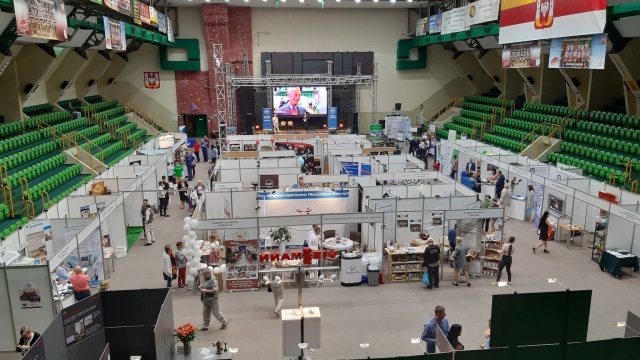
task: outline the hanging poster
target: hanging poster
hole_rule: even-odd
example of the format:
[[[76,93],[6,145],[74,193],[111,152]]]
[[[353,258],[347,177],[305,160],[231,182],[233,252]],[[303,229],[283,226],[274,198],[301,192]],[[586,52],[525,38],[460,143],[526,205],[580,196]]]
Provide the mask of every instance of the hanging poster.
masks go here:
[[[175,40],[174,38],[173,27],[171,19],[168,19],[167,17],[167,33],[168,41],[170,42],[174,42]]]
[[[134,0],[133,3],[133,14],[134,24],[139,25],[141,25],[140,14],[140,1],[138,0]]]
[[[605,61],[607,51],[608,33],[569,38],[559,38],[550,40],[549,68],[563,68],[586,69],[604,69]]]
[[[151,89],[153,90],[160,89],[160,81],[159,72],[144,72],[144,85],[145,89]]]
[[[574,1],[552,0],[501,0],[499,43],[504,44],[546,39],[602,33],[606,24],[607,6],[607,0],[586,0]]]
[[[100,228],[97,228],[92,232],[79,244],[78,249],[80,256],[79,260],[76,252],[69,255],[65,261],[67,267],[72,268],[79,265],[84,269],[86,269],[86,274],[89,278],[89,284],[92,286],[99,285],[102,280],[104,280],[104,274],[102,252],[102,239],[100,231]],[[66,235],[75,236],[75,234],[71,234],[76,230],[71,228],[65,228]]]
[[[47,260],[47,254],[52,252],[52,232],[51,225],[49,220],[33,220],[33,221],[25,225],[25,230],[28,252],[28,257],[34,258],[38,264],[46,264]]]
[[[158,25],[158,18],[157,11],[153,6],[149,6],[149,12],[150,24],[155,27],[159,26]]]
[[[337,107],[329,107],[328,110],[327,126],[329,130],[336,130],[338,127],[338,112]]]
[[[421,36],[425,35],[429,33],[429,18],[424,18],[417,20],[417,22],[415,36]]]
[[[131,16],[132,15],[131,4],[131,0],[103,0],[105,6],[120,13]]]
[[[165,14],[161,13],[162,12],[157,12],[158,22],[158,31],[161,33],[166,33],[167,29],[166,28],[166,18]]]
[[[63,41],[67,41],[68,37],[67,30],[67,19],[65,9],[65,5],[63,0],[48,0],[44,1],[36,0],[13,0],[17,30],[16,31],[17,35],[45,39]]]
[[[429,22],[428,33],[431,34],[439,33],[441,32],[442,24],[442,13],[438,13],[440,14],[436,14],[429,17]]]
[[[149,5],[146,4],[142,2],[139,2],[139,13],[140,19],[143,24],[151,25],[150,18],[150,14]]]
[[[106,49],[116,51],[125,51],[126,49],[125,27],[124,22],[104,17],[104,27],[105,35]]]
[[[473,25],[498,20],[499,13],[500,9],[500,0],[480,0],[469,4],[468,19],[468,24]]]
[[[259,261],[258,254],[259,248],[257,239],[249,239],[238,237],[233,240],[225,240],[224,244],[226,251],[226,259],[227,271],[225,285],[226,290],[243,290],[258,289],[258,283]]]
[[[95,218],[99,212],[103,210],[105,206],[105,202],[99,202],[95,204],[91,204],[80,207],[80,217],[83,218]]]
[[[370,125],[370,141],[380,141],[382,136],[382,125],[378,124],[372,124],[374,125]]]
[[[444,34],[454,33],[469,30],[470,26],[467,21],[469,17],[468,14],[468,5],[466,5],[443,13],[442,18],[442,24],[441,33]]]
[[[67,349],[90,336],[103,330],[105,326],[104,321],[102,304],[100,296],[95,295],[71,305],[65,308],[61,311],[62,315],[62,321],[64,328],[64,336],[66,340]]]
[[[529,42],[514,44],[508,44],[503,46],[502,57],[502,68],[519,68],[540,67],[541,62],[540,58],[541,54],[541,41],[533,41]]]
[[[40,291],[38,287],[32,282],[28,282],[21,285],[18,291],[18,295],[20,299],[21,308],[25,309],[42,308],[41,300]]]

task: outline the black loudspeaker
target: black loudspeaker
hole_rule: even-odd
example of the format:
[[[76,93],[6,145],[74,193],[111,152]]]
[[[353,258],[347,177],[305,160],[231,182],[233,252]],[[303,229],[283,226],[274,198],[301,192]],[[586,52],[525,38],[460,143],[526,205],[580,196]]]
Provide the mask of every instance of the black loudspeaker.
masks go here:
[[[469,81],[473,81],[473,77],[471,75],[467,75],[467,77]]]
[[[23,91],[25,93],[29,93],[32,89],[34,85],[30,83],[26,85]]]
[[[353,114],[352,121],[352,134],[358,134],[359,132],[359,114],[358,112],[354,112]]]
[[[577,87],[581,86],[580,85],[580,83],[578,79],[574,77],[574,78],[571,79],[572,83]]]
[[[528,76],[527,79],[529,83],[533,85],[535,83],[534,79],[530,76]]]
[[[401,109],[401,103],[395,103],[395,109],[396,111],[400,111]]]
[[[94,84],[95,80],[93,79],[92,79],[88,82],[88,86],[92,86]]]
[[[500,82],[500,78],[496,75],[493,76],[495,82],[499,83]]]
[[[108,84],[112,84],[114,80],[114,78],[110,78],[108,81]]]
[[[63,81],[60,86],[61,89],[65,89],[69,83],[68,81]]]

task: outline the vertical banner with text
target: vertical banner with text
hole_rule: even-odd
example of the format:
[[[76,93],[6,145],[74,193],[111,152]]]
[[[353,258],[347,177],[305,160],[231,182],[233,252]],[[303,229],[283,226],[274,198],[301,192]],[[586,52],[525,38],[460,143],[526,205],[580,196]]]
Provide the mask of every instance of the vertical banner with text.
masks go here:
[[[428,33],[431,34],[439,33],[441,32],[442,24],[442,13],[438,13],[440,14],[436,14],[429,17],[429,22]]]
[[[44,39],[63,41],[67,41],[68,37],[67,30],[67,20],[64,1],[60,0],[38,1],[40,0],[15,0],[13,1],[17,31],[16,32],[18,36],[25,36]]]
[[[429,33],[429,18],[424,18],[417,20],[417,22],[415,36],[421,36],[425,35]]]
[[[337,107],[332,107],[328,108],[328,122],[327,127],[328,125],[328,130],[336,130],[338,126],[338,114]]]
[[[132,14],[131,4],[131,0],[103,0],[105,6],[106,6],[111,9],[126,15],[131,16]]]
[[[263,130],[273,130],[273,124],[272,120],[273,114],[273,109],[269,108],[262,108],[262,121],[263,127],[262,125]]]
[[[106,49],[116,51],[125,51],[126,49],[125,27],[124,22],[116,20],[103,17],[104,21],[105,41],[106,45]]]
[[[225,289],[229,291],[234,290],[250,290],[258,288],[258,283],[259,261],[258,254],[259,248],[257,239],[250,239],[238,238],[234,240],[225,240],[224,243],[226,251],[226,261],[227,269],[225,285]]]

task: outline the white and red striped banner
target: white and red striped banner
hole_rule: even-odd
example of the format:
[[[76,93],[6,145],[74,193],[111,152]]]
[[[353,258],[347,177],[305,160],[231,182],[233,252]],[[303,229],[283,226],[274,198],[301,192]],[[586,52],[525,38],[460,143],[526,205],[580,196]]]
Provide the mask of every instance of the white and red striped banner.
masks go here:
[[[499,44],[504,44],[554,38],[603,33],[606,22],[607,0],[501,0]]]

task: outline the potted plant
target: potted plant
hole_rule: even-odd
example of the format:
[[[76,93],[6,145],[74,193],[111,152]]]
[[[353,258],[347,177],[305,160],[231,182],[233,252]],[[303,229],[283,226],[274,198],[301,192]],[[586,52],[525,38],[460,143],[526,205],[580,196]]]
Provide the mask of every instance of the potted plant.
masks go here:
[[[174,329],[174,333],[176,337],[183,343],[184,351],[185,354],[190,354],[191,350],[191,343],[195,338],[197,331],[196,327],[190,323],[186,323]]]
[[[274,229],[271,229],[270,234],[271,232],[271,240],[277,244],[278,244],[279,248],[280,256],[284,253],[286,249],[286,243],[291,241],[291,233],[290,229],[286,226],[282,226]]]

